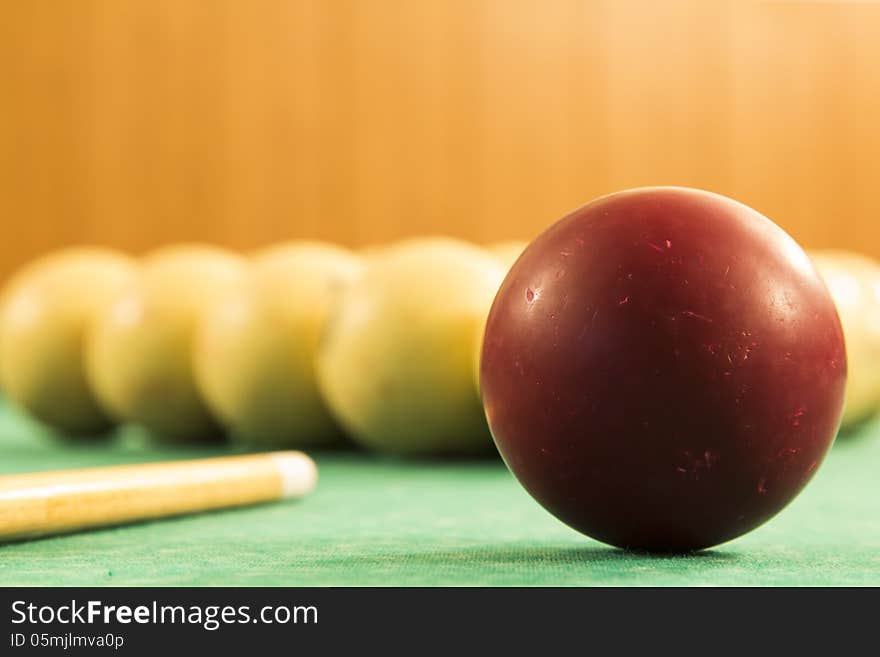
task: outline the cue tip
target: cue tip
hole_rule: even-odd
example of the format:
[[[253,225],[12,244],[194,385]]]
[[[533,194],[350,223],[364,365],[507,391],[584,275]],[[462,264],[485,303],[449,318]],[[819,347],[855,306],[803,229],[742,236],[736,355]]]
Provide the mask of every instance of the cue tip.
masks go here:
[[[302,452],[296,451],[285,451],[271,454],[272,459],[281,478],[282,486],[282,498],[299,498],[309,493],[315,488],[318,476],[316,465],[312,459]]]

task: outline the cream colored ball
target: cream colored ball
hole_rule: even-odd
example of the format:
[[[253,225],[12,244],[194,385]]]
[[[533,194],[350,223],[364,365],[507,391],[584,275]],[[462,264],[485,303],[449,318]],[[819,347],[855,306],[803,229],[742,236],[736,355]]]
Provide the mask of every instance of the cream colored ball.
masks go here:
[[[235,436],[246,442],[262,446],[306,447],[329,444],[338,440],[342,433],[318,391],[314,363],[320,335],[335,297],[362,271],[362,259],[348,250],[320,242],[294,242],[277,246],[255,254],[248,282],[239,291],[218,303],[204,317],[196,340],[195,357],[197,381],[210,407]]]
[[[473,358],[477,328],[484,320],[504,272],[495,259],[484,250],[453,239],[425,238],[398,244],[370,261],[363,274],[345,290],[324,334],[317,362],[319,385],[329,406],[357,442],[377,450],[401,454],[477,453],[491,448],[491,440],[482,407],[473,383]]]
[[[212,305],[233,292],[243,281],[246,271],[246,260],[230,252],[206,245],[178,245],[153,252],[144,259],[141,275],[97,319],[88,339],[87,360],[89,379],[99,399],[115,416],[144,426],[157,438],[172,441],[190,441],[218,438],[220,431],[196,385],[193,366],[193,338],[199,319]]]
[[[7,397],[37,419],[63,432],[73,434],[94,434],[107,430],[113,423],[100,406],[86,381],[83,343],[89,324],[136,276],[135,260],[110,249],[83,247],[62,250],[32,262],[15,275],[3,292],[0,304],[0,381]]]
[[[846,397],[842,422],[844,427],[853,425],[877,412],[880,407],[880,264],[868,257],[850,251],[829,250],[811,252],[812,259],[826,283],[836,304],[843,328],[846,344],[848,371]]]

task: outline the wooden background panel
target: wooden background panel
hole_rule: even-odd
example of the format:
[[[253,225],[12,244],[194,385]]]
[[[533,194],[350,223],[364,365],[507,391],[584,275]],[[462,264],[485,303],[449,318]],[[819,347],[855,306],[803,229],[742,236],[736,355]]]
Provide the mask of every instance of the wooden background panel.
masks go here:
[[[730,194],[756,205],[808,245],[849,247],[880,255],[880,123],[880,3],[827,2],[813,3],[785,3],[745,4],[738,17],[732,53],[732,118],[730,125],[732,144]]]
[[[93,241],[139,251],[174,240],[205,240],[245,249],[292,237],[322,238],[356,246],[422,233],[446,233],[482,242],[534,235],[551,221],[595,196],[634,185],[689,184],[731,195],[766,213],[807,245],[858,248],[880,257],[880,128],[880,3],[828,2],[689,2],[537,0],[0,0],[0,276],[47,248]]]

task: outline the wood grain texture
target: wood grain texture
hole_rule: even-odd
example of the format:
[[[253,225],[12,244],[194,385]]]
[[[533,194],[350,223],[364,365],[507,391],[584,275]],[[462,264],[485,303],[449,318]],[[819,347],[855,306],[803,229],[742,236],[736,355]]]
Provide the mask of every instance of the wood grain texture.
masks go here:
[[[292,237],[320,238],[357,246],[420,233],[446,233],[481,242],[532,236],[563,213],[603,193],[644,183],[694,185],[730,195],[768,214],[807,246],[852,247],[880,257],[880,129],[880,2],[691,2],[531,0],[1,0],[0,13],[0,278],[35,254],[60,245],[94,241],[138,252],[169,241],[199,239],[245,249]]]

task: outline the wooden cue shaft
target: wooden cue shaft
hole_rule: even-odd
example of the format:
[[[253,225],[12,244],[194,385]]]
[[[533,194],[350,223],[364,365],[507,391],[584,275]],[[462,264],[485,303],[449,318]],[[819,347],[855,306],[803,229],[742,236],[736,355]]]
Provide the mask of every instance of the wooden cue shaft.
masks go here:
[[[104,467],[74,470],[0,476],[0,541],[28,538],[94,527],[251,504],[305,495],[314,488],[317,478],[316,466],[310,458],[301,452],[286,451],[265,454],[223,457],[171,462]]]

